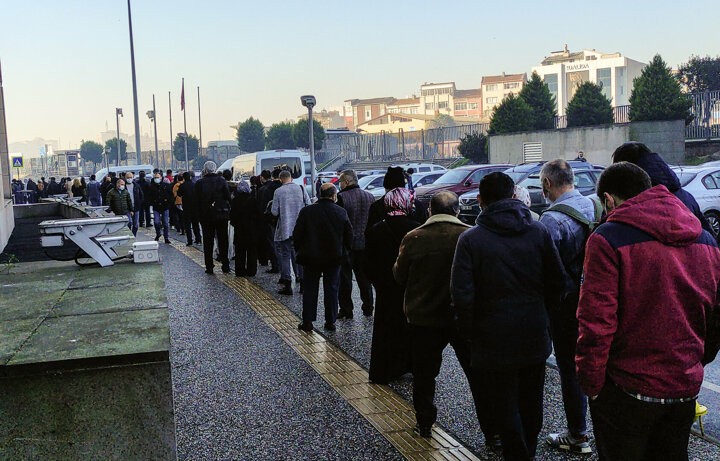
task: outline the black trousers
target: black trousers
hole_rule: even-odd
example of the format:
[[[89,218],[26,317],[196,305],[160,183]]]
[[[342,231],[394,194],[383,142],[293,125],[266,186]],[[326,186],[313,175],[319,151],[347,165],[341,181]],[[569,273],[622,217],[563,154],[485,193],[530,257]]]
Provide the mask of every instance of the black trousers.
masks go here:
[[[228,221],[224,220],[218,220],[216,221],[205,221],[201,222],[203,238],[203,248],[206,270],[212,270],[214,267],[213,253],[214,245],[214,240],[217,236],[218,244],[219,256],[224,270],[229,269],[228,250],[229,246],[228,237]]]
[[[269,261],[273,270],[279,270],[279,265],[274,242],[274,229],[269,223],[263,223],[260,227],[260,234],[258,238],[258,250],[259,258],[264,262]]]
[[[410,325],[411,355],[413,378],[413,401],[418,425],[422,427],[429,427],[436,421],[437,411],[434,402],[436,380],[442,364],[442,354],[448,343],[452,346],[468,381],[473,398],[479,423],[486,440],[494,435],[498,434],[498,429],[492,414],[491,401],[491,396],[488,392],[483,376],[471,367],[471,355],[469,343],[460,338],[452,327],[435,327]]]
[[[183,215],[183,225],[187,239],[188,244],[193,242],[193,232],[195,235],[195,241],[199,242],[201,238],[200,227],[199,221],[190,216],[190,213],[185,212]]]
[[[341,269],[339,295],[339,305],[340,311],[351,313],[354,308],[352,297],[353,271],[357,282],[362,302],[362,310],[367,313],[372,313],[373,309],[373,293],[371,284],[365,273],[366,255],[364,250],[352,250],[350,257],[350,261],[343,262]]]
[[[695,401],[672,404],[661,404],[641,401],[627,394],[614,384],[608,381],[596,400],[589,402],[596,443],[600,461],[648,461],[653,460],[676,461],[688,461],[687,449],[690,431],[695,416]]]
[[[491,405],[493,414],[496,418],[503,447],[503,456],[506,461],[530,461],[535,456],[538,438],[543,422],[543,395],[546,364],[542,362],[513,369],[478,370],[486,378],[488,394],[492,397]]]
[[[239,276],[254,276],[257,272],[257,254],[255,242],[248,239],[240,238],[236,237],[234,242],[235,248],[235,274]]]
[[[146,202],[143,202],[142,208],[139,214],[139,226],[141,227],[150,226],[152,223],[150,208],[150,204]]]

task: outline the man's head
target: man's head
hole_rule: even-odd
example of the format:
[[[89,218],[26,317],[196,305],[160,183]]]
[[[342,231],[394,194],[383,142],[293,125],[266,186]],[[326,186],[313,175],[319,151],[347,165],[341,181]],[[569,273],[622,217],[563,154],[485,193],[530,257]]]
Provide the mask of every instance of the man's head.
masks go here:
[[[319,199],[325,199],[332,200],[334,203],[337,199],[337,189],[335,185],[331,183],[326,183],[321,186],[320,190]]]
[[[652,186],[650,178],[644,170],[633,163],[625,162],[620,162],[612,165],[603,171],[597,183],[597,194],[602,202],[606,212],[612,211],[625,201],[630,199],[651,188]]]
[[[110,177],[114,179],[116,177],[116,173],[111,171],[109,174]]]
[[[96,179],[96,177],[94,174],[90,176],[90,180],[93,181],[97,180]]]
[[[479,191],[478,200],[482,208],[486,208],[499,201],[512,198],[514,193],[514,183],[511,177],[501,172],[493,172],[482,178],[479,184]]]
[[[346,170],[342,172],[338,182],[342,191],[348,187],[358,184],[358,178],[356,172],[353,170]]]
[[[386,174],[383,180],[383,187],[385,188],[386,192],[399,187],[405,187],[405,179],[402,167],[388,167]]]
[[[126,182],[130,183],[132,182],[134,177],[132,172],[127,172],[125,176],[125,180]]]
[[[153,170],[153,176],[157,173],[161,172],[161,170],[157,168],[156,168],[154,169]]]
[[[270,180],[272,176],[271,172],[268,170],[266,169],[262,171],[260,175],[260,180],[261,184],[263,184]]]
[[[167,169],[166,172],[166,176],[172,176],[172,169]]]
[[[190,181],[191,179],[191,177],[190,172],[187,171],[183,173],[183,177],[184,181]]]
[[[578,157],[580,158],[584,158],[584,153],[583,151],[579,151],[578,153]]]
[[[153,182],[156,184],[158,184],[162,183],[163,179],[160,171],[159,171],[154,174]]]
[[[217,165],[212,161],[208,161],[204,163],[202,171],[202,176],[205,176],[214,173],[217,169]]]
[[[56,180],[56,178],[54,177],[50,177],[50,182],[55,182]]]
[[[142,180],[144,180],[146,176],[146,174],[144,170],[141,170],[139,173],[139,178]]]
[[[454,192],[445,190],[438,193],[433,196],[430,203],[430,215],[433,216],[444,214],[453,216],[457,216],[460,210],[458,196]]]
[[[286,184],[292,181],[291,173],[290,172],[286,170],[282,170],[279,174],[279,178],[282,184]]]
[[[406,170],[409,175],[411,175],[415,173],[415,172],[414,168],[411,167]]]
[[[543,165],[540,174],[540,178],[544,196],[552,202],[556,201],[560,196],[574,188],[574,174],[571,166],[565,160],[557,159]]]
[[[115,185],[118,190],[124,190],[125,186],[125,181],[121,178],[119,178],[116,183],[116,185]]]
[[[228,181],[232,180],[232,171],[228,169],[224,170],[223,169],[222,175],[225,180]]]
[[[652,153],[646,145],[638,142],[628,142],[623,144],[614,151],[613,156],[613,163],[626,162],[637,164],[640,159]]]
[[[277,168],[276,168],[272,171],[272,175],[271,175],[273,180],[278,180],[282,171],[281,169]]]

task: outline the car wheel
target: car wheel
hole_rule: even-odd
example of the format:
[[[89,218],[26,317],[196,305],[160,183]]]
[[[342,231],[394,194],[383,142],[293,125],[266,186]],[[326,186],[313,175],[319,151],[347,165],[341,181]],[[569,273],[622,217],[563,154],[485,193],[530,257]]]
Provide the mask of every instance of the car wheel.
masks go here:
[[[705,215],[712,229],[716,237],[720,231],[720,213],[713,211],[706,211]]]

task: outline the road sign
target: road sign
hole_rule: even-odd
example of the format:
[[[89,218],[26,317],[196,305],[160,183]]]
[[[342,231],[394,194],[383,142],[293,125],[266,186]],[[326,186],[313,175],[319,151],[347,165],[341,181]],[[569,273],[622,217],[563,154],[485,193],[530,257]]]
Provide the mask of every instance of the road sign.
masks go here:
[[[19,156],[13,156],[12,158],[11,156],[12,167],[15,168],[23,168],[23,157]]]

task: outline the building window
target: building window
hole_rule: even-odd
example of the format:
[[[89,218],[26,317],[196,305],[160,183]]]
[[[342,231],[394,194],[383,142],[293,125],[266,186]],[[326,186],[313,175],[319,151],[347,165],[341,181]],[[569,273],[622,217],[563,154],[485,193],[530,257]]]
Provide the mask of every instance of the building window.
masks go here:
[[[550,93],[554,96],[556,101],[558,97],[558,74],[548,74],[544,76],[544,82],[547,86]]]
[[[416,107],[414,107],[410,109],[410,114],[418,114],[418,108]]]
[[[457,111],[463,111],[467,110],[467,103],[463,103],[465,102],[461,103],[455,103],[454,106],[454,110]]]
[[[486,103],[489,104],[494,104],[498,102],[498,97],[487,97],[486,99]]]
[[[434,103],[425,103],[425,110],[434,110]]]
[[[370,120],[371,118],[371,110],[370,108],[366,108],[365,111],[365,120]]]
[[[448,107],[448,102],[446,101],[442,101],[438,103],[438,108],[441,109],[447,109]]]
[[[520,83],[518,82],[510,82],[508,83],[504,83],[504,89],[515,89],[520,87]]]
[[[495,84],[488,84],[490,85],[486,85],[485,88],[486,91],[496,91],[497,89],[497,85]]]
[[[468,103],[468,109],[471,110],[477,110],[478,108],[478,103]]]
[[[611,68],[602,68],[597,70],[597,82],[602,88],[602,93],[611,101],[613,100],[611,80]]]

